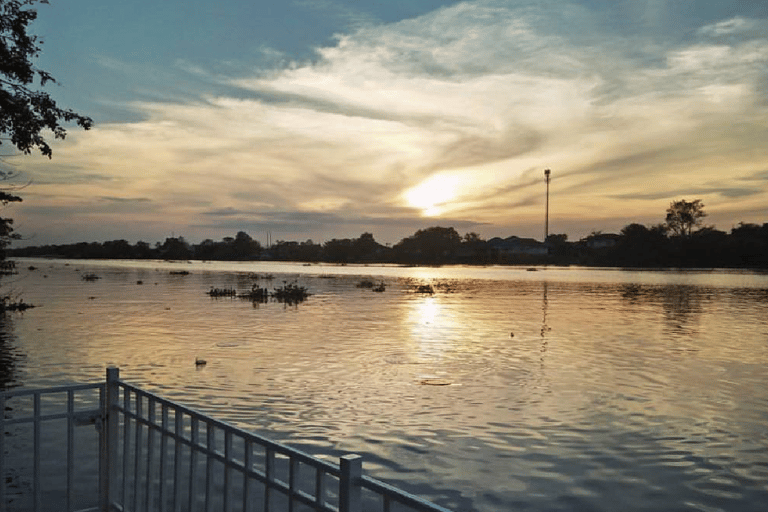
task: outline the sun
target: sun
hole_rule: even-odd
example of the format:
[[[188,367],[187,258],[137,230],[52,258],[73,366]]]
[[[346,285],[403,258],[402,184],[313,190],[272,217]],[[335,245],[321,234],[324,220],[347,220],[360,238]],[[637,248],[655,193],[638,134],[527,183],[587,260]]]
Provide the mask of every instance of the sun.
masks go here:
[[[441,206],[456,198],[458,190],[459,180],[457,176],[439,175],[434,175],[421,183],[405,192],[404,197],[408,204],[412,207],[421,209],[425,216],[435,216],[442,212]]]

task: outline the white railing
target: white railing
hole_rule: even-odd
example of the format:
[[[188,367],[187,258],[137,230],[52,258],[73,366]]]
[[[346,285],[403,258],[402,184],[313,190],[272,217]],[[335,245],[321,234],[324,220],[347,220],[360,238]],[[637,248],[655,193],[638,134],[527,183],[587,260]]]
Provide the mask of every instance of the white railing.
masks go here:
[[[101,477],[107,473],[106,459],[99,454],[105,454],[106,442],[103,427],[105,399],[105,383],[97,383],[49,388],[42,390],[15,390],[0,393],[0,511],[21,510],[39,511],[53,509],[69,512],[88,509],[97,510]],[[87,461],[87,469],[81,461]],[[52,464],[52,458],[58,459]],[[56,502],[52,508],[50,502]],[[94,460],[98,466],[94,468]]]
[[[122,381],[117,368],[108,368],[106,383],[0,393],[0,412],[9,401],[32,396],[31,415],[18,417],[15,408],[8,419],[0,419],[0,511],[21,510],[74,510],[82,504],[90,510],[127,512],[152,511],[197,511],[250,512],[254,511],[383,512],[450,512],[443,508],[385,483],[362,475],[362,458],[356,455],[343,456],[336,465],[225,423]],[[23,424],[31,424],[33,453],[31,492],[6,493],[7,474],[6,455],[9,447],[2,444],[6,428],[15,428],[20,435]],[[66,479],[58,495],[48,490],[41,474],[41,440],[46,439],[41,429],[44,423],[66,420]],[[98,476],[91,484],[91,504],[79,499],[75,488],[76,462],[82,459],[75,450],[75,427],[87,424],[94,424],[98,433],[97,446],[89,449],[98,455]],[[47,415],[41,409],[41,403],[57,393],[66,395],[66,411]],[[99,393],[93,408],[93,399],[82,401],[91,408],[77,408],[77,392]],[[42,496],[61,496],[65,499],[50,506]]]

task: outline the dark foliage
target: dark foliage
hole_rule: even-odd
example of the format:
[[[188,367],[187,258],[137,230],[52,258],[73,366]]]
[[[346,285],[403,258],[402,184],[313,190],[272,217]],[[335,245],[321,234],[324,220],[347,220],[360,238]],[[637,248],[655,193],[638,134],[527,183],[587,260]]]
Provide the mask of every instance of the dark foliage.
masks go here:
[[[61,122],[73,122],[85,129],[92,127],[92,120],[67,109],[60,108],[52,98],[45,92],[35,89],[35,82],[42,88],[49,83],[56,83],[55,79],[47,72],[36,67],[33,63],[40,53],[42,43],[37,36],[28,33],[29,25],[37,18],[37,11],[31,7],[37,3],[48,3],[44,0],[0,0],[0,131],[4,136],[0,143],[9,140],[17,149],[26,154],[37,148],[45,156],[51,157],[53,151],[41,133],[49,129],[55,138],[63,139],[67,133]]]
[[[451,262],[457,250],[461,247],[462,239],[453,227],[448,228],[440,227],[433,227],[419,230],[412,236],[404,239],[394,246],[394,254],[397,261],[413,263],[418,262],[432,264],[439,264]]]
[[[34,62],[40,54],[42,41],[28,31],[30,25],[38,16],[33,6],[38,3],[45,4],[48,0],[0,0],[0,145],[10,141],[11,146],[26,155],[37,149],[45,156],[52,157],[52,149],[42,134],[49,130],[55,139],[65,139],[66,131],[61,123],[74,123],[86,130],[93,126],[90,118],[59,107],[49,94],[41,90],[47,83],[56,84],[55,79],[47,72],[36,67]],[[13,272],[13,265],[5,260],[7,247],[11,241],[18,238],[12,227],[12,218],[0,218],[0,276]],[[19,300],[14,301],[6,294],[2,299],[2,311],[27,309],[28,305]],[[5,205],[11,202],[19,202],[21,198],[5,190],[0,190],[0,203]],[[9,173],[0,170],[0,179],[6,180],[12,177]]]
[[[684,235],[671,231],[667,223],[648,227],[634,222],[624,227],[619,234],[603,234],[596,232],[578,242],[568,242],[566,234],[550,235],[545,243],[513,236],[503,240],[497,237],[487,242],[472,232],[461,238],[454,228],[434,227],[419,230],[413,235],[402,240],[392,248],[379,244],[369,232],[352,239],[334,239],[321,245],[308,240],[300,243],[279,241],[273,246],[265,249],[244,232],[217,242],[207,240],[197,245],[189,245],[183,237],[169,238],[151,248],[145,241],[132,245],[123,240],[108,242],[20,248],[8,250],[15,256],[45,256],[71,258],[119,258],[257,260],[348,263],[465,264],[572,265],[661,268],[666,267],[695,268],[768,268],[768,224],[740,224],[728,233],[707,227],[693,231],[694,224],[686,226]],[[385,286],[369,281],[361,281],[358,286],[384,292]],[[703,210],[696,210],[692,220],[703,218]]]
[[[669,232],[676,236],[690,236],[693,232],[693,228],[701,225],[702,219],[707,216],[704,210],[704,206],[700,199],[690,201],[682,200],[672,202],[667,210],[666,219],[666,225]]]

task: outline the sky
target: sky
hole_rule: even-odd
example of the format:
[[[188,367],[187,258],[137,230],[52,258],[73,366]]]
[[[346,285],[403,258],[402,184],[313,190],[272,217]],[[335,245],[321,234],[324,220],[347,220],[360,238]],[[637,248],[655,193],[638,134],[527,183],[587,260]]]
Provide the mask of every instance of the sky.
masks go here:
[[[183,0],[52,0],[39,8],[32,30],[45,42],[37,64],[60,82],[45,89],[63,106],[93,118],[96,126],[85,132],[72,125],[64,141],[56,141],[52,160],[39,155],[3,157],[0,166],[16,173],[17,192],[24,199],[3,211],[24,238],[16,246],[122,239],[154,243],[176,235],[193,242],[232,236],[241,229],[260,241],[352,238],[369,231],[381,243],[395,243],[422,228],[441,226],[490,237],[544,237],[546,190],[543,170],[550,169],[549,231],[577,240],[595,231],[616,232],[629,223],[659,224],[672,200],[703,200],[707,224],[726,231],[742,222],[768,223],[768,0],[469,0],[284,0]]]

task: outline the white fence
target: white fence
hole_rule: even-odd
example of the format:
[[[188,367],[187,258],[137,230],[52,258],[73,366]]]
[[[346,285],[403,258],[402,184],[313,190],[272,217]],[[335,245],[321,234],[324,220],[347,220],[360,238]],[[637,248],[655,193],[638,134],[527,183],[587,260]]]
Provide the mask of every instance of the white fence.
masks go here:
[[[325,512],[450,512],[444,508],[362,474],[362,458],[356,455],[343,456],[336,465],[224,423],[120,380],[118,368],[108,368],[106,382],[36,390],[22,390],[0,393],[0,411],[12,410],[0,416],[0,511],[89,510],[125,512],[155,511],[292,512],[314,511]],[[66,460],[52,461],[47,454],[52,450]],[[84,469],[80,465],[84,459],[93,461]],[[95,425],[83,436],[83,426]],[[54,432],[46,432],[49,423]]]

